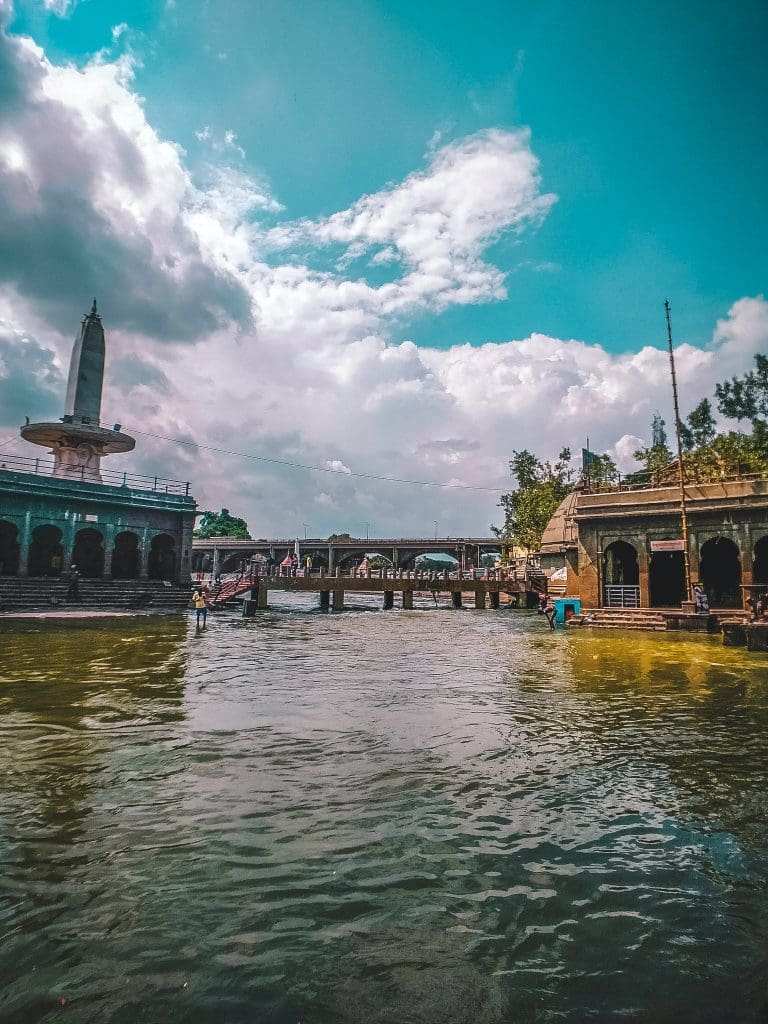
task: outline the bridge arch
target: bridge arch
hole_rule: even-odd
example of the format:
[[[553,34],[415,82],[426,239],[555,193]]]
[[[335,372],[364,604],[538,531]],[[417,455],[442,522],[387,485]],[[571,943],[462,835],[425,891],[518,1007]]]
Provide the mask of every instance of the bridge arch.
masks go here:
[[[768,589],[768,534],[759,538],[754,545],[753,554],[753,585],[762,586]]]

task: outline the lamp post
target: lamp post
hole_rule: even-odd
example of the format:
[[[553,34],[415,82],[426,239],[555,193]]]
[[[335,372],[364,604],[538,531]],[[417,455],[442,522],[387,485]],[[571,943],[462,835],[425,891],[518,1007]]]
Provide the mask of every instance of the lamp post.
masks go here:
[[[366,541],[370,540],[369,539],[369,532],[370,524],[369,522],[365,522],[364,524],[366,532]]]
[[[304,534],[304,538],[305,542],[307,540],[307,536],[308,524],[304,523],[303,524]]]
[[[437,540],[438,528],[438,522],[434,520],[434,539]]]

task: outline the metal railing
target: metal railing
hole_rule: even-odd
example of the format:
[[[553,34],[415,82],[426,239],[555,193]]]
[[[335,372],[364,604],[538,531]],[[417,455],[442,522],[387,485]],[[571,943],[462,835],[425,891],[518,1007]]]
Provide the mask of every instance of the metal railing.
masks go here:
[[[79,473],[68,468],[66,473],[54,478],[99,485],[116,486],[142,491],[171,495],[182,495],[188,498],[190,491],[190,483],[154,476],[100,469],[101,480],[93,479],[86,467],[81,467]],[[50,460],[12,455],[0,454],[0,474],[4,471],[29,474],[49,477],[53,476],[54,461]]]
[[[639,586],[611,585],[605,585],[603,607],[639,608],[640,600]]]

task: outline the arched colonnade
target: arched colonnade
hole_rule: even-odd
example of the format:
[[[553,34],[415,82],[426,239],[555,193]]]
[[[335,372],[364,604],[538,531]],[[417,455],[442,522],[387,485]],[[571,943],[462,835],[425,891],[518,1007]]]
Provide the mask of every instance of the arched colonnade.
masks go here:
[[[647,604],[651,607],[677,607],[686,599],[684,557],[683,552],[672,547],[674,541],[662,541],[650,545],[651,551],[644,556],[638,545],[625,540],[616,540],[606,545],[602,553],[601,567],[603,586],[603,605],[609,606],[638,607],[641,603],[641,566],[645,556],[647,570]],[[691,576],[694,583],[699,582],[707,594],[711,608],[742,608],[745,577],[749,578],[751,588],[768,588],[768,533],[754,539],[745,557],[737,539],[720,533],[709,537],[696,548],[698,557],[691,565]]]
[[[176,574],[178,557],[175,538],[168,533],[143,531],[117,530],[108,534],[92,526],[82,526],[74,532],[71,553],[65,550],[64,533],[58,525],[47,523],[36,525],[31,529],[28,546],[24,551],[19,528],[15,523],[0,518],[0,575],[57,576],[75,564],[84,578],[143,579],[174,580]]]

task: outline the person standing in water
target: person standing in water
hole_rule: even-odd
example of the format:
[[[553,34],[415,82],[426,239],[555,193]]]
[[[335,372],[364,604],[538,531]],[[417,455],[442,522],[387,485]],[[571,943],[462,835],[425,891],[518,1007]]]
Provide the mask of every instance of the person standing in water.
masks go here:
[[[206,627],[207,613],[207,606],[205,593],[201,588],[197,588],[193,594],[192,598],[193,606],[196,611],[196,627],[200,629],[202,617],[202,627]]]

